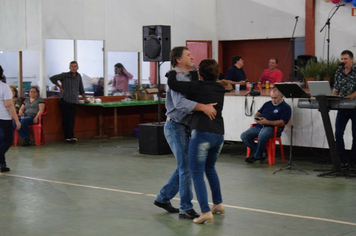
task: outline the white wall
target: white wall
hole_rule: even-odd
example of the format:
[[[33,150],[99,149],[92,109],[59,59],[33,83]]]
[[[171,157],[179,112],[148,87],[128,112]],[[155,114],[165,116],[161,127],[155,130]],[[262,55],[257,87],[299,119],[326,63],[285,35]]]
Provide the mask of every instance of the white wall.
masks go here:
[[[217,40],[230,40],[245,39],[290,37],[292,33],[296,15],[300,17],[295,33],[295,37],[303,37],[305,28],[305,0],[282,1],[278,0],[183,0],[179,1],[169,0],[152,0],[148,1],[136,0],[127,1],[123,0],[0,0],[0,50],[5,51],[32,50],[43,50],[43,39],[92,39],[105,40],[106,51],[142,51],[142,26],[160,24],[172,26],[172,46],[183,45],[187,39],[202,39],[213,40],[213,57],[217,59]],[[351,16],[352,3],[348,3],[338,11],[331,21],[331,54],[339,56],[340,51],[344,49],[352,49],[356,47],[356,39],[353,25],[356,21],[356,17]],[[329,12],[336,5],[320,0],[316,0],[316,54],[321,57],[325,51],[324,40],[325,34],[319,32],[328,17]]]
[[[46,39],[68,39],[105,40],[105,53],[111,51],[134,52],[142,52],[142,25],[171,25],[171,46],[185,45],[185,40],[214,40],[213,55],[217,59],[216,12],[216,0],[182,0],[178,1],[170,0],[153,0],[147,1],[135,0],[17,0],[0,0],[0,34],[4,37],[0,37],[0,51],[42,50],[39,62],[41,68],[42,87],[46,84],[46,60],[45,43]],[[108,71],[105,67],[105,77],[108,77]]]
[[[0,0],[0,33],[4,37],[0,37],[0,50],[11,50],[39,49],[43,47],[41,40],[46,39],[91,39],[106,40],[107,51],[142,51],[142,25],[171,25],[172,31],[172,37],[171,42],[172,46],[184,45],[186,39],[216,39],[216,0],[182,0],[178,1],[170,0],[152,0],[148,1],[136,0],[127,1],[122,0]]]
[[[218,40],[230,40],[253,39],[280,38],[291,37],[295,22],[295,17],[299,16],[298,24],[295,33],[295,37],[305,37],[305,0],[251,0],[217,0],[217,30]]]
[[[330,57],[333,56],[339,58],[342,51],[347,49],[352,51],[356,56],[356,33],[355,29],[356,21],[356,16],[351,16],[351,10],[353,7],[352,3],[347,3],[346,5],[339,8],[339,9],[331,19],[330,30]],[[324,29],[322,33],[319,32],[325,24],[327,20],[331,15],[334,11],[335,4],[331,2],[327,3],[323,1],[316,1],[315,34],[315,44],[316,56],[326,58],[327,56],[327,45],[326,41],[327,35],[327,29]],[[344,3],[342,0],[340,3]]]
[[[45,39],[72,39],[105,40],[105,52],[111,51],[142,52],[142,25],[171,25],[171,46],[184,45],[186,40],[213,40],[213,58],[217,59],[217,52],[218,40],[229,40],[290,37],[293,31],[295,16],[299,16],[299,20],[294,37],[305,37],[305,0],[290,0],[286,1],[276,0],[165,0],[153,0],[147,1],[136,0],[0,0],[0,51],[40,51],[40,58],[41,78],[45,82]],[[351,17],[351,11],[352,3],[342,7],[332,19],[331,29],[331,55],[339,56],[340,52],[345,49],[349,49],[355,52],[356,40],[354,26],[356,17]],[[316,0],[316,55],[326,57],[324,33],[319,33],[327,18],[330,11],[335,5],[321,0]]]

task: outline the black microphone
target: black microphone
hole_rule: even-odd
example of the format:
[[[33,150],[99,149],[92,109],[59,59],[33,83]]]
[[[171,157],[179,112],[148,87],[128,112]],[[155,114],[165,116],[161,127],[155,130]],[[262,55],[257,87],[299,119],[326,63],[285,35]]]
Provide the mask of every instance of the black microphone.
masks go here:
[[[344,4],[338,4],[337,7],[344,6],[345,6],[345,2]]]
[[[345,63],[343,62],[339,64],[339,69],[344,69],[345,65]]]
[[[296,16],[295,19],[298,19],[299,17],[300,16]]]

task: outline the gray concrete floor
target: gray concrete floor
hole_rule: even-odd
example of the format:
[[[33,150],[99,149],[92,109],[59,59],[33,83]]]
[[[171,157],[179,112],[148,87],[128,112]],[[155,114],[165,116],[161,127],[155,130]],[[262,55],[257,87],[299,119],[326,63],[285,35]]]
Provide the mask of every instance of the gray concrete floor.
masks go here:
[[[330,178],[320,178],[312,169],[329,166],[311,162],[317,159],[307,151],[298,149],[295,163],[310,175],[295,171],[285,171],[272,173],[286,164],[277,159],[274,166],[256,163],[247,165],[244,161],[245,147],[240,144],[231,144],[225,146],[216,166],[219,174],[226,211],[226,215],[215,215],[214,222],[210,224],[197,225],[186,219],[179,219],[177,214],[170,214],[153,205],[155,196],[166,182],[176,167],[173,155],[144,155],[138,153],[138,139],[129,137],[119,140],[79,140],[78,144],[51,143],[37,147],[12,147],[7,154],[7,162],[12,171],[0,176],[0,236],[34,235],[196,235],[356,235],[356,180],[342,177]],[[178,208],[178,194],[171,203]],[[200,213],[199,204],[194,200],[194,208]],[[285,154],[289,156],[288,147]]]

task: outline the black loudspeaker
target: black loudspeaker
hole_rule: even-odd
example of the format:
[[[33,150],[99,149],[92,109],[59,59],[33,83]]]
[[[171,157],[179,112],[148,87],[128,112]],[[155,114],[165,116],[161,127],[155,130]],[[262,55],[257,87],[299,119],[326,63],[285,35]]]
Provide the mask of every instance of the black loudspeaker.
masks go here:
[[[148,123],[144,124],[139,124],[139,153],[142,154],[151,154],[158,155],[167,154],[171,153],[171,150],[168,144],[164,135],[164,123]]]
[[[155,25],[157,26],[143,26],[143,61],[150,61],[154,62],[161,61],[169,61],[169,56],[171,48],[171,39],[170,26]]]
[[[297,57],[297,61],[296,66],[301,67],[299,68],[304,68],[307,63],[310,60],[314,60],[312,61],[317,62],[317,57],[312,55],[300,55]],[[297,72],[297,76],[296,74],[297,80],[302,81],[303,77],[302,75],[298,70]]]

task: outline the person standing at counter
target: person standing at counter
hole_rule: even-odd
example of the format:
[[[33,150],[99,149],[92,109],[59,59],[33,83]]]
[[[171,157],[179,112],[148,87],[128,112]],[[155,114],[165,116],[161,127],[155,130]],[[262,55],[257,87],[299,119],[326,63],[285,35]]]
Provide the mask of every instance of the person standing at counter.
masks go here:
[[[227,71],[225,76],[225,80],[227,80],[234,88],[235,86],[235,84],[240,84],[241,88],[239,89],[246,89],[246,76],[244,71],[242,68],[244,64],[242,57],[243,56],[234,56],[232,59],[232,65]]]
[[[356,163],[356,109],[352,109],[350,110],[338,110],[336,119],[335,128],[335,134],[336,142],[338,153],[342,167],[346,167],[350,166],[353,168]],[[335,95],[339,95],[344,98],[356,99],[356,65],[352,62],[354,62],[354,57],[352,52],[348,50],[344,50],[341,54],[341,62],[345,64],[335,72],[335,83],[333,93]],[[353,139],[349,160],[346,156],[344,139],[343,138],[345,129],[347,124],[350,119],[352,123],[352,135]]]
[[[98,80],[96,90],[94,92],[94,96],[104,96],[104,78],[102,77],[101,76]]]
[[[120,63],[116,63],[114,67],[115,71],[115,75],[112,82],[112,94],[114,94],[116,92],[122,92],[120,93],[130,92],[129,85],[129,80],[133,78],[133,75],[126,70],[124,66]]]
[[[78,102],[78,93],[83,97],[85,103],[90,103],[85,94],[85,93],[81,76],[77,71],[79,69],[77,61],[71,61],[69,66],[70,71],[55,75],[50,78],[51,82],[60,88],[60,99],[59,101],[62,112],[62,123],[64,134],[65,141],[70,142],[75,142],[78,140],[74,136],[74,131],[76,111],[76,105]]]
[[[16,128],[18,131],[21,127],[21,123],[19,121],[12,99],[12,94],[10,89],[8,85],[0,81],[0,171],[1,173],[10,171],[10,168],[8,168],[6,163],[5,154],[11,146],[13,141],[13,133],[12,118],[16,124]]]
[[[260,78],[260,82],[264,85],[266,84],[266,81],[269,81],[270,86],[271,85],[277,82],[281,82],[282,80],[283,75],[281,71],[278,68],[277,70],[278,63],[278,59],[271,57],[273,58],[270,58],[268,66],[269,68],[264,70]]]

